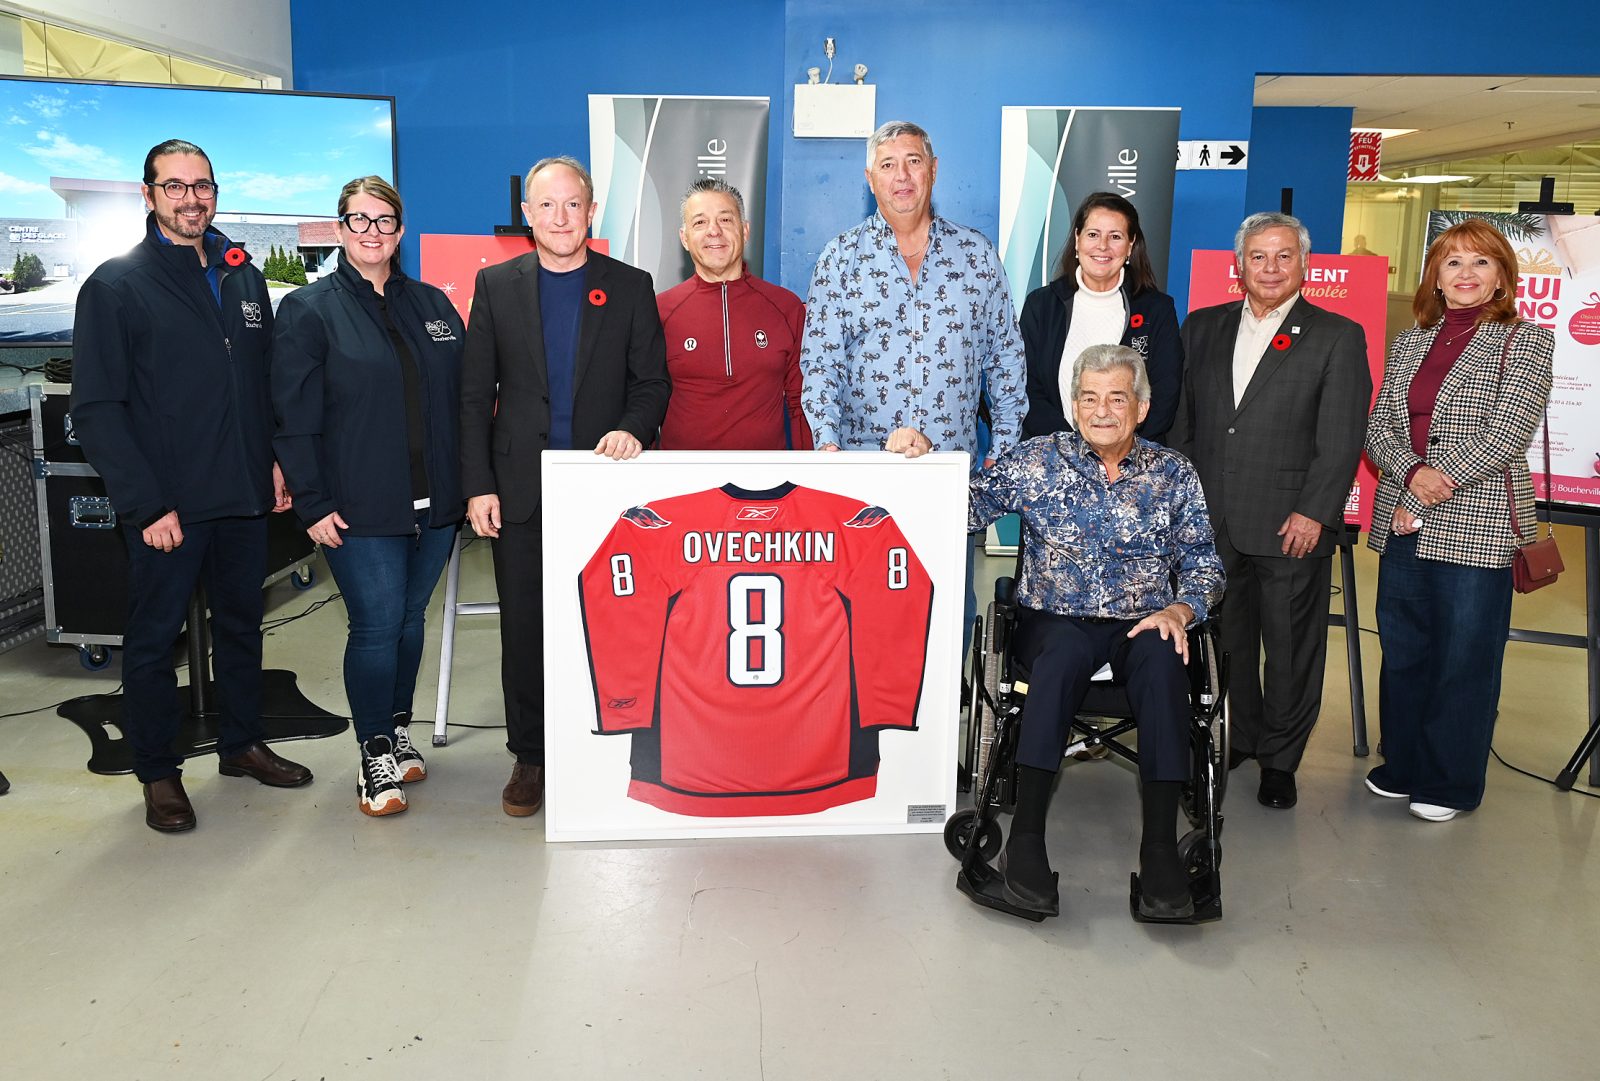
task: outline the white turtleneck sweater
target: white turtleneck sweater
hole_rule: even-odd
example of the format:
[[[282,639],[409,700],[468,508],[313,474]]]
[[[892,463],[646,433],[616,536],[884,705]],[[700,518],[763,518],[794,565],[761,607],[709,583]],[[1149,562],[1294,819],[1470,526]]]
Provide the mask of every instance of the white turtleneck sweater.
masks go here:
[[[1124,274],[1120,272],[1114,288],[1101,294],[1086,288],[1080,266],[1075,272],[1079,288],[1074,295],[1070,321],[1058,370],[1058,378],[1063,411],[1070,421],[1072,417],[1072,372],[1074,363],[1083,350],[1094,344],[1119,344],[1125,328],[1125,309],[1121,289]]]

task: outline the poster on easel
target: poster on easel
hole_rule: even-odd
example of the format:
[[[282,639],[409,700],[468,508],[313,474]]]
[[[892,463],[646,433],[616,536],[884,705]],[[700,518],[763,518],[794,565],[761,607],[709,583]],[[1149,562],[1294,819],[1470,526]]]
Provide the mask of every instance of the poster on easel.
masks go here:
[[[940,831],[955,802],[968,455],[932,454],[913,460],[885,453],[653,452],[619,463],[584,452],[544,452],[543,467],[547,790],[546,839],[553,841]]]
[[[1517,315],[1552,331],[1555,337],[1553,383],[1548,405],[1552,491],[1545,490],[1543,436],[1536,432],[1527,457],[1537,497],[1561,508],[1600,508],[1600,217],[1589,215],[1557,215],[1434,211],[1429,214],[1427,243],[1446,228],[1468,218],[1480,218],[1495,226],[1509,241],[1518,259]]]
[[[1384,362],[1388,269],[1388,259],[1383,256],[1352,256],[1311,253],[1301,296],[1318,307],[1355,320],[1364,330],[1374,401],[1381,385]],[[1243,294],[1233,251],[1197,250],[1192,254],[1189,313],[1204,307],[1242,300]],[[1346,502],[1345,523],[1368,531],[1377,481],[1376,469],[1363,453]]]

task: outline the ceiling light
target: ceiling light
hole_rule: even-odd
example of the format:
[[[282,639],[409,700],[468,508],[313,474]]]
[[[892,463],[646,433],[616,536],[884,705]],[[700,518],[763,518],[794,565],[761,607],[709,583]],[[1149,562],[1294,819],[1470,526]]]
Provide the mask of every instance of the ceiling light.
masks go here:
[[[1387,177],[1380,174],[1379,181],[1383,182],[1403,184],[1440,184],[1466,181],[1474,178],[1469,175],[1439,174],[1414,176],[1398,178]]]
[[[1354,132],[1377,132],[1384,138],[1394,138],[1415,132],[1420,129],[1408,128],[1389,128],[1357,127],[1350,130]]]

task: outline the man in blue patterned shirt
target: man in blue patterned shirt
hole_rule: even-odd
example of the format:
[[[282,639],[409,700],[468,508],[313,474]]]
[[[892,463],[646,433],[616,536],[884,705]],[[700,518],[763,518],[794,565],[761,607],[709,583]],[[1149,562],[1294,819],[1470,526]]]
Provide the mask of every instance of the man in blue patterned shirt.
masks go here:
[[[1190,775],[1187,626],[1204,619],[1223,593],[1224,579],[1199,478],[1187,458],[1134,434],[1150,408],[1150,385],[1140,354],[1122,345],[1097,345],[1086,350],[1074,363],[1072,386],[1075,430],[1029,439],[972,481],[969,527],[978,528],[1012,511],[1023,517],[1024,560],[1016,596],[1023,610],[1015,642],[1017,660],[1029,669],[1029,688],[1019,736],[1017,807],[1001,866],[1009,899],[1020,905],[1048,911],[1056,908],[1055,886],[1044,844],[1045,817],[1072,718],[1084,699],[1092,674],[1106,662],[1125,683],[1137,725],[1144,825],[1140,849],[1142,914],[1157,919],[1184,919],[1194,911],[1177,847],[1176,818],[1182,782]]]
[[[1027,405],[1023,355],[1006,275],[992,244],[979,232],[933,214],[932,191],[938,168],[926,130],[907,121],[890,121],[868,138],[866,175],[879,211],[829,243],[818,259],[809,292],[800,362],[804,378],[802,402],[818,450],[884,450],[913,458],[932,451],[964,451],[978,458],[978,407],[985,393],[989,404],[992,460],[1016,444]],[[966,626],[970,630],[977,610],[971,586],[973,560],[968,544]]]
[[[988,393],[995,457],[1015,444],[1026,405],[1023,357],[1006,276],[992,244],[980,232],[933,215],[931,201],[937,166],[926,131],[914,124],[895,120],[880,127],[868,140],[866,176],[879,212],[831,241],[818,259],[809,292],[801,364],[804,374],[803,403],[818,449],[883,449],[913,457],[932,450],[977,452],[978,399]]]

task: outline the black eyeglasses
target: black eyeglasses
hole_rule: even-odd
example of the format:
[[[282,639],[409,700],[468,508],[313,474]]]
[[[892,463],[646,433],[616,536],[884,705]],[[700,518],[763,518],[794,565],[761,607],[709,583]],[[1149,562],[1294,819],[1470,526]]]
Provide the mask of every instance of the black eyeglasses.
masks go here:
[[[342,215],[338,220],[354,233],[366,233],[370,227],[375,227],[380,234],[394,234],[400,226],[400,219],[394,215],[381,215],[373,218],[356,211]]]
[[[212,180],[201,180],[191,184],[175,179],[169,181],[155,182],[152,186],[161,188],[170,199],[177,200],[184,198],[188,191],[193,190],[195,196],[204,202],[215,198],[218,191],[218,185]]]

